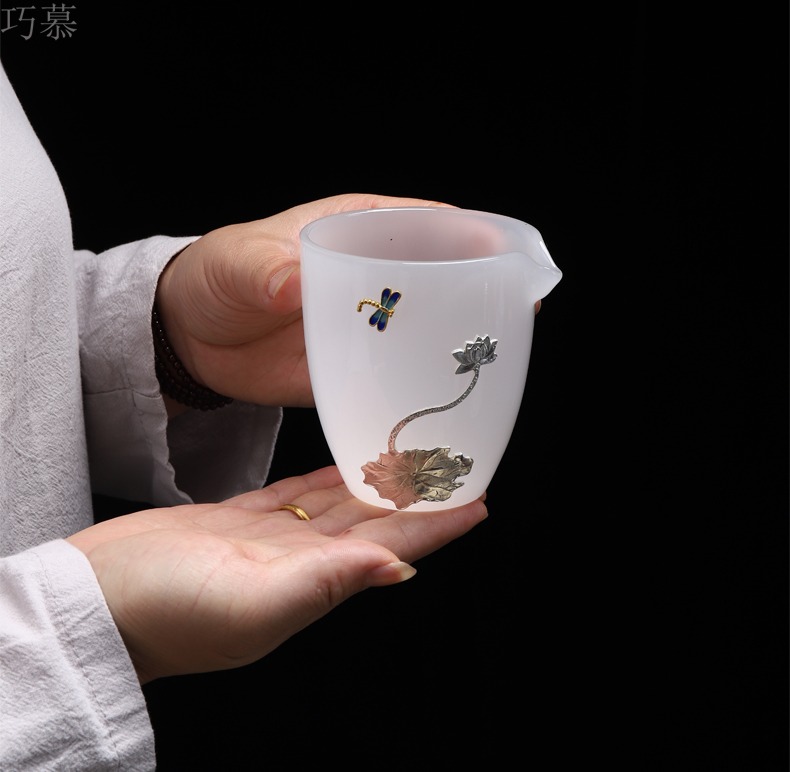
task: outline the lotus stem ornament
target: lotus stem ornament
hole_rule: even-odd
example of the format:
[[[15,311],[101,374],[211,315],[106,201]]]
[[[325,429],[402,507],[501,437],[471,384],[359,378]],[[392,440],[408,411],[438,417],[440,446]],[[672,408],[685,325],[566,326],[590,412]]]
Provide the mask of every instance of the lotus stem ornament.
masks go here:
[[[458,364],[455,374],[474,372],[474,376],[465,391],[456,399],[445,405],[418,410],[401,420],[393,427],[388,440],[388,452],[380,454],[378,460],[369,462],[362,467],[365,483],[375,488],[381,498],[391,500],[399,510],[421,501],[446,501],[464,482],[457,482],[458,477],[469,474],[474,460],[461,454],[451,456],[448,447],[437,447],[431,450],[412,449],[403,451],[396,450],[396,439],[401,430],[412,421],[423,416],[448,410],[456,406],[469,396],[478,381],[481,367],[494,361],[498,357],[495,352],[497,341],[487,336],[477,336],[473,342],[466,342],[465,347],[451,352]]]

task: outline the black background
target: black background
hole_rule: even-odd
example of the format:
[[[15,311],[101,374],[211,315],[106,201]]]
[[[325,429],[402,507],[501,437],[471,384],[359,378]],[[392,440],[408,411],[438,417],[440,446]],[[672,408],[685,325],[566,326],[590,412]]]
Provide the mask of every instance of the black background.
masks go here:
[[[537,226],[564,275],[537,318],[528,385],[514,438],[488,494],[490,518],[467,536],[417,563],[419,575],[405,585],[362,593],[252,666],[237,671],[169,679],[146,686],[162,770],[289,769],[325,762],[355,770],[435,765],[560,770],[600,767],[633,770],[786,772],[788,768],[787,588],[788,504],[788,21],[786,7],[727,16],[719,5],[631,3],[614,11],[591,3],[507,12],[486,6],[442,12],[411,6],[275,10],[260,4],[75,4],[73,36],[55,40],[38,31],[27,41],[19,28],[2,32],[2,61],[63,181],[72,211],[76,246],[95,250],[154,234],[198,234],[230,222],[259,218],[312,199],[347,191],[420,196],[511,215]],[[271,480],[332,463],[313,410],[287,410]]]

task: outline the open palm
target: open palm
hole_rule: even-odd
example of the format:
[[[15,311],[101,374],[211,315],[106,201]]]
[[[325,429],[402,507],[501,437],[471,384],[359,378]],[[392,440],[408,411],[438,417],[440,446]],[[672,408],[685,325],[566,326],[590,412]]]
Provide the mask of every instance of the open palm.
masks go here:
[[[414,571],[407,565],[465,533],[487,516],[482,500],[451,510],[412,513],[372,507],[353,498],[333,466],[303,476],[290,478],[219,503],[145,510],[97,524],[68,538],[89,558],[142,683],[162,676],[232,668],[255,661],[359,591],[369,587],[389,585],[410,577]],[[312,516],[305,523],[281,505],[296,504]]]

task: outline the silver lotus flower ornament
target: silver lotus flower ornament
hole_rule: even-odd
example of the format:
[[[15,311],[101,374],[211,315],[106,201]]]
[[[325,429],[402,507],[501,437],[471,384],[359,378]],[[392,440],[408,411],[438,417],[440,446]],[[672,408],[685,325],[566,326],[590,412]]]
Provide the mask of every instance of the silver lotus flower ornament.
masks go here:
[[[450,456],[450,448],[440,447],[429,450],[417,450],[397,451],[395,444],[397,436],[406,425],[419,417],[451,409],[467,398],[477,383],[482,365],[491,363],[498,357],[495,352],[497,341],[487,336],[477,336],[473,342],[466,342],[465,347],[452,352],[452,356],[459,362],[455,375],[474,371],[474,377],[464,392],[455,400],[445,405],[426,408],[412,413],[393,427],[388,440],[388,452],[380,454],[378,460],[369,462],[362,467],[365,483],[375,488],[381,498],[391,500],[398,509],[404,509],[419,501],[446,501],[464,482],[457,482],[458,477],[469,474],[474,460],[461,454]]]
[[[493,362],[497,357],[495,351],[498,340],[491,341],[490,337],[487,334],[483,339],[479,335],[474,342],[467,342],[463,350],[457,350],[452,352],[453,357],[460,363],[456,370],[456,374],[460,374],[474,370],[476,371],[476,378],[480,366],[486,364]]]

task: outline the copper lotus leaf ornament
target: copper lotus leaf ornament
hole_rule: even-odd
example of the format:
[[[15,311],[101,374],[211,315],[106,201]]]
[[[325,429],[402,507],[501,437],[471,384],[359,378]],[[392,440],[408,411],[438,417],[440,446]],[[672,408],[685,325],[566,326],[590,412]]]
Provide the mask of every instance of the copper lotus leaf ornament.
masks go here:
[[[457,482],[458,477],[469,474],[474,460],[461,454],[451,456],[449,448],[444,447],[427,450],[414,449],[397,452],[395,445],[398,434],[409,423],[419,417],[448,410],[460,404],[472,391],[478,380],[481,366],[493,362],[497,356],[495,352],[497,342],[487,335],[466,343],[464,348],[453,351],[452,355],[459,364],[454,374],[462,374],[473,371],[474,377],[464,392],[456,399],[446,405],[426,408],[411,414],[399,422],[391,431],[388,442],[388,452],[380,454],[378,460],[369,462],[362,467],[365,483],[375,488],[381,498],[391,500],[399,510],[421,501],[446,501],[464,482]]]

